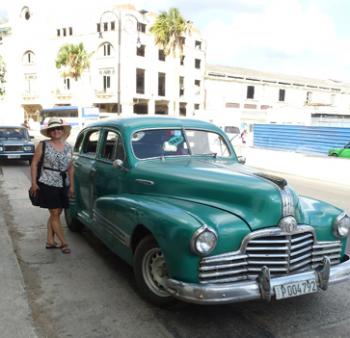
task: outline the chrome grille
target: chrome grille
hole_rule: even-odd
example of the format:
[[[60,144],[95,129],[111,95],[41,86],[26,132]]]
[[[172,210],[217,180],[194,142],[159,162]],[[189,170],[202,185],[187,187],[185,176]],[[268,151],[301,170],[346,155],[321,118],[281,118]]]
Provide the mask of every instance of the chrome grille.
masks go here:
[[[312,227],[308,226],[299,226],[297,231],[293,233],[287,233],[283,232],[278,228],[257,231],[250,234],[244,238],[240,250],[237,251],[209,257],[202,258],[199,268],[199,279],[201,283],[225,283],[249,279],[255,279],[263,266],[267,266],[272,276],[277,276],[315,269],[320,263],[325,254],[330,258],[332,265],[340,263],[341,241],[317,241]]]
[[[23,151],[23,146],[21,145],[5,145],[4,147],[4,151],[10,152]]]

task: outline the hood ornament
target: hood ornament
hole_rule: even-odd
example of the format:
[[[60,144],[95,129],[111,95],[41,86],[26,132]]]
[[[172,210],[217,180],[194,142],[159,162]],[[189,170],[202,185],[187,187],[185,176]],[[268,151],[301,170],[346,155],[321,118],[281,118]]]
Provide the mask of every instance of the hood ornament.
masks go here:
[[[286,216],[281,219],[279,223],[279,228],[284,232],[288,233],[292,233],[296,231],[297,229],[297,223],[296,219],[292,216]]]

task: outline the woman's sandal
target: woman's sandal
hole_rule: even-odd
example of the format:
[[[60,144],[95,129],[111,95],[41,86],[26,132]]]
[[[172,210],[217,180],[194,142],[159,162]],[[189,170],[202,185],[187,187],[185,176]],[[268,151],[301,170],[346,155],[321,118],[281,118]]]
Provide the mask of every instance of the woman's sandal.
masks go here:
[[[60,249],[60,246],[56,243],[54,242],[53,244],[49,243],[46,243],[45,248],[48,249]]]
[[[66,254],[70,254],[71,252],[71,250],[68,246],[68,244],[63,244],[65,245],[61,245],[60,248],[62,253]]]

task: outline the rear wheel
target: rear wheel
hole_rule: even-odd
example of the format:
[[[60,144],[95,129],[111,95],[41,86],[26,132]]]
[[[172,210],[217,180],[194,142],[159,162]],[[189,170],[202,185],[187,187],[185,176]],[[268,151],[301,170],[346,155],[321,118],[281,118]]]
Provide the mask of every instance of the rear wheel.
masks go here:
[[[165,287],[165,282],[168,277],[168,271],[164,257],[157,243],[152,236],[147,236],[141,240],[135,251],[134,270],[135,277],[138,290],[142,297],[154,304],[160,306],[168,305],[174,301],[174,300],[166,290]]]
[[[80,221],[70,215],[70,213],[68,209],[65,209],[64,212],[66,223],[69,229],[73,232],[80,232],[83,230],[84,226]]]

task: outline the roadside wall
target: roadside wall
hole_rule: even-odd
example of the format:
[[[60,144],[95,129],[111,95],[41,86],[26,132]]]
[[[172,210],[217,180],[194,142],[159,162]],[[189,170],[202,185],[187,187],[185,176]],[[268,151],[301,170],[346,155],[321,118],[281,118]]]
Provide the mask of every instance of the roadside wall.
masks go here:
[[[309,126],[297,125],[262,124],[254,124],[254,138],[253,142],[254,146],[270,149],[294,151],[304,153],[312,153],[327,154],[329,149],[334,148],[342,148],[346,143],[350,141],[350,128],[332,127]]]

